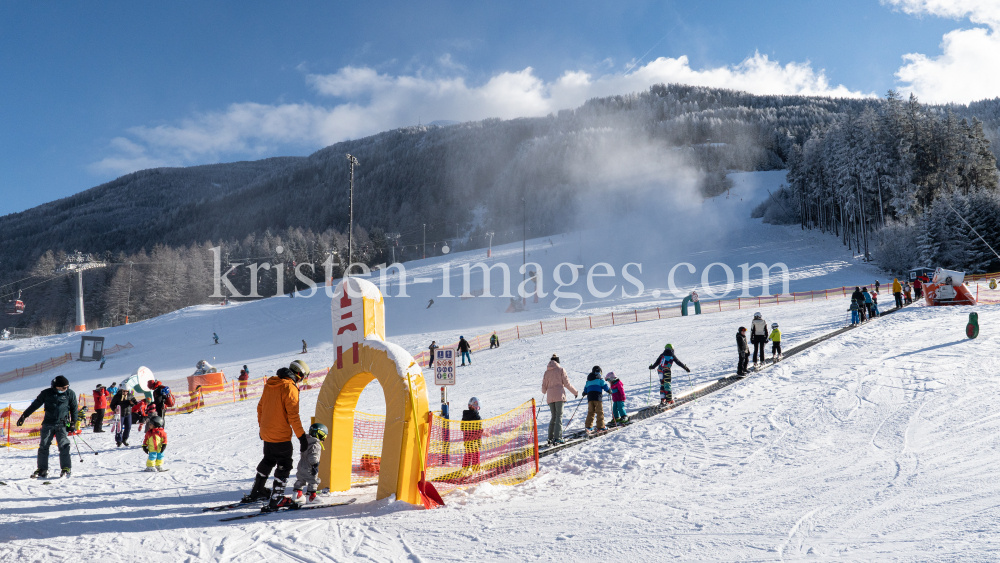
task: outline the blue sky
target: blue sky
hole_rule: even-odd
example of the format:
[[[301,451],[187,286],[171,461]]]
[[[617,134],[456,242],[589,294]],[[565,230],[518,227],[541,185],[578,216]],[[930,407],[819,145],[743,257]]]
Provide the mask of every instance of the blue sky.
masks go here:
[[[81,191],[131,171],[156,166],[178,166],[310,153],[333,142],[419,122],[539,115],[578,105],[588,97],[641,90],[656,82],[672,81],[731,87],[761,93],[798,93],[828,95],[882,95],[889,87],[916,92],[924,101],[966,101],[1000,95],[1000,67],[1000,10],[987,0],[845,0],[744,2],[622,1],[604,4],[572,2],[386,2],[378,6],[330,2],[0,3],[0,214],[11,213]]]

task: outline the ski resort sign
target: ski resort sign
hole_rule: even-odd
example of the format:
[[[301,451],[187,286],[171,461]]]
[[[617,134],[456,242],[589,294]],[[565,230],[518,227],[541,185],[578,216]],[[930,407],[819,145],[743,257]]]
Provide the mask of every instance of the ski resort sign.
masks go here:
[[[435,352],[434,366],[435,374],[435,386],[455,385],[455,362],[456,351],[449,349],[437,349]]]

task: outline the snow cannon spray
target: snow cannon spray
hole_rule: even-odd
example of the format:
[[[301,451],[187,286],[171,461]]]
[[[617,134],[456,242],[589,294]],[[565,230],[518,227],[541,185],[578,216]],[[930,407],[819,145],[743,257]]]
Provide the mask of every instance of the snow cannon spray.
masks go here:
[[[978,313],[972,311],[969,316],[969,321],[967,325],[966,330],[967,337],[971,339],[975,339],[979,334]]]

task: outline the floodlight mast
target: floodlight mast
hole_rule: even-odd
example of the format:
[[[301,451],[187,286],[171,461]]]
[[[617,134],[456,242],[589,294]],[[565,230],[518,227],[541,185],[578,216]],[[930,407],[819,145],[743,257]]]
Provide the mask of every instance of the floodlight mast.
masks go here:
[[[351,267],[353,263],[353,198],[354,176],[354,169],[355,165],[359,165],[359,161],[355,157],[348,153],[346,156],[350,164],[350,189],[349,218],[349,246],[347,270],[345,272],[345,277],[349,276]]]
[[[82,274],[85,270],[106,267],[106,263],[94,259],[92,255],[82,253],[76,250],[75,254],[67,256],[66,262],[64,263],[55,270],[56,273],[75,273],[77,278],[76,283],[76,316],[73,331],[78,332],[86,331],[85,317],[84,312],[83,283]]]

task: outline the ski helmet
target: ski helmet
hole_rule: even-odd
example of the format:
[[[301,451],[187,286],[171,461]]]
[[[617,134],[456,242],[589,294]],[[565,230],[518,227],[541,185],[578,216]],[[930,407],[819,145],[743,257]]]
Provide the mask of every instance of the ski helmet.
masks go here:
[[[759,312],[755,312],[754,315],[754,319],[758,319],[762,318],[762,314]]]
[[[673,347],[672,344],[668,343],[669,344],[666,344],[664,349],[666,350],[670,350],[674,348]]]
[[[469,405],[470,409],[478,411],[480,408],[479,402],[477,398],[476,397],[472,397],[469,402],[468,407]]]
[[[772,329],[777,329],[779,325],[775,322],[776,323],[772,323]]]
[[[601,368],[599,367],[601,366],[594,365],[592,369],[592,373],[594,373],[598,375],[599,376],[603,373]]]
[[[739,327],[739,332],[742,333],[747,331],[746,327],[741,327],[743,326]]]
[[[163,428],[164,424],[163,418],[159,416],[154,416],[149,419],[148,427],[153,428]]]
[[[606,377],[606,380],[611,381],[616,381],[618,379],[614,372],[610,372]]]
[[[289,365],[288,369],[291,373],[293,378],[296,383],[300,382],[304,378],[311,374],[310,369],[304,360],[295,360]]]
[[[321,441],[324,441],[328,434],[328,428],[323,424],[319,423],[315,423],[310,426],[308,431],[309,435],[316,438]]]

